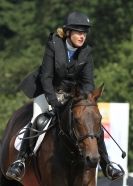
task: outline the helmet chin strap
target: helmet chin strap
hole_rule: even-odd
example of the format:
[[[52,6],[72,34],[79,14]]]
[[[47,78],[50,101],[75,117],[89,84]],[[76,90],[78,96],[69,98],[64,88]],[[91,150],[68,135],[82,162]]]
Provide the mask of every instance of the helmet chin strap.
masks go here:
[[[67,37],[66,42],[67,48],[72,51],[76,51],[77,49],[77,48],[71,40],[70,37],[71,36]]]

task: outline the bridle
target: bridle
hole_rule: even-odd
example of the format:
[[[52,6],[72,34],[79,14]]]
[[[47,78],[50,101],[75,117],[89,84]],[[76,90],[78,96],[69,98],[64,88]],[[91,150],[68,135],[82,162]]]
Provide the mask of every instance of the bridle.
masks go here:
[[[87,138],[92,138],[93,139],[94,138],[99,139],[101,135],[102,131],[102,128],[100,127],[99,131],[95,133],[89,133],[89,131],[86,135],[79,137],[77,137],[76,133],[73,127],[73,131],[75,135],[75,136],[77,139],[78,143],[79,143],[86,139]],[[90,103],[89,100],[82,100],[82,102],[80,103],[75,104],[71,107],[74,108],[78,106],[83,106],[94,107],[98,107],[97,103],[93,102],[94,103]]]
[[[99,139],[101,135],[102,131],[101,129],[96,133],[95,134],[91,133],[93,134],[89,133],[87,134],[78,138],[77,139],[78,143],[80,143],[84,140],[88,138],[94,139],[93,138]],[[75,134],[75,136],[76,136],[76,135]]]
[[[84,140],[88,138],[92,138],[92,139],[94,138],[99,139],[102,132],[102,128],[100,127],[99,131],[95,133],[92,133],[88,132],[83,136],[78,137],[75,131],[74,126],[73,127],[75,121],[73,115],[72,116],[72,111],[75,107],[82,106],[94,107],[98,107],[96,102],[90,102],[89,100],[85,99],[81,100],[79,100],[75,102],[71,101],[70,100],[69,107],[69,125],[71,126],[70,129],[71,127],[71,132],[69,134],[65,131],[64,130],[61,124],[59,124],[59,136],[61,136],[63,140],[66,147],[70,152],[71,154],[75,154],[73,153],[77,152],[81,155],[82,155],[81,148],[80,150],[79,144]]]

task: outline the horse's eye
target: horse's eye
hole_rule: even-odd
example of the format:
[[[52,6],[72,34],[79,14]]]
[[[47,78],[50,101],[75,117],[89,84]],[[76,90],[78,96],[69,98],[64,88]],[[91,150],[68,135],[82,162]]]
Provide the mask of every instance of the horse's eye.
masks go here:
[[[99,113],[95,114],[97,115],[97,117],[101,119],[102,117],[103,116]]]
[[[102,117],[100,114],[96,114],[95,116],[95,120],[98,124],[99,122],[100,124]]]
[[[102,119],[102,115],[100,113],[99,118],[100,122]]]
[[[100,114],[98,117],[98,122],[101,123],[102,117]]]

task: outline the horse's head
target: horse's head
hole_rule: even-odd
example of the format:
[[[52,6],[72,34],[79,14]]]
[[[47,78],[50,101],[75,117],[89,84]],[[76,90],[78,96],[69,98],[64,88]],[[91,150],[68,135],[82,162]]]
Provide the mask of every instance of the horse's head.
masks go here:
[[[74,102],[72,108],[73,116],[74,120],[73,125],[73,130],[75,138],[84,159],[86,163],[86,165],[94,167],[97,165],[100,156],[98,150],[97,140],[100,136],[101,132],[101,118],[102,118],[97,105],[97,100],[101,94],[103,89],[103,86],[102,86],[85,96],[79,96],[74,99]]]

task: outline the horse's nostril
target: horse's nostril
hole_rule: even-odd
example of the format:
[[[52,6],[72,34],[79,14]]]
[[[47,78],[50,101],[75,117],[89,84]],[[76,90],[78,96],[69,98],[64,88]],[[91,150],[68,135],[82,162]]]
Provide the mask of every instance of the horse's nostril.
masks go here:
[[[98,162],[100,157],[98,156],[92,156],[94,157],[87,156],[86,159],[86,161],[92,163],[93,164],[97,164]]]
[[[90,159],[88,155],[86,158],[86,161],[90,161]]]

